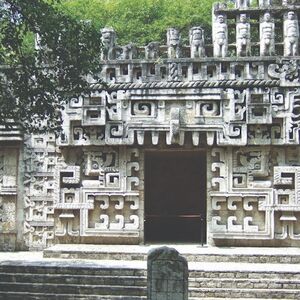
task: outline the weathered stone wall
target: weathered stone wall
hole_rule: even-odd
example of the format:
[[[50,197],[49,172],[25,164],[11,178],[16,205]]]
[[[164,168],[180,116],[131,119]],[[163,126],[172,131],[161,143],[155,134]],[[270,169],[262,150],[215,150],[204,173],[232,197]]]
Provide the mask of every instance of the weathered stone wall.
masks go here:
[[[91,83],[91,95],[71,99],[64,111],[64,132],[57,140],[53,135],[33,136],[24,138],[24,147],[0,147],[0,249],[13,249],[17,248],[41,249],[56,243],[113,243],[136,244],[144,242],[144,157],[147,150],[174,149],[205,149],[207,156],[207,176],[207,242],[211,245],[247,245],[292,246],[299,245],[300,233],[300,200],[298,195],[300,167],[299,154],[300,79],[298,50],[299,46],[299,21],[300,5],[289,3],[278,4],[265,0],[250,8],[248,1],[237,1],[235,8],[229,8],[224,4],[216,4],[213,9],[213,26],[212,43],[207,43],[206,34],[200,26],[190,28],[188,45],[183,45],[178,31],[173,28],[167,30],[167,46],[153,42],[144,47],[137,47],[132,44],[120,47],[116,42],[116,34],[112,28],[103,29],[102,77],[108,86]],[[20,132],[0,129],[0,141],[20,141]]]
[[[18,226],[17,219],[18,211],[17,194],[18,172],[18,168],[19,150],[18,146],[6,146],[2,145],[0,149],[0,251],[11,251],[16,249],[17,245],[17,234]]]

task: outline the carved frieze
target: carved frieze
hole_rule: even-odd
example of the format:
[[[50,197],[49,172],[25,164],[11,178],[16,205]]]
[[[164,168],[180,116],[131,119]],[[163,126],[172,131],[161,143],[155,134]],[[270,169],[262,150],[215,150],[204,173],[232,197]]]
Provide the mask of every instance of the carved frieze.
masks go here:
[[[24,228],[23,228],[25,244],[32,250],[39,250],[51,245],[51,243],[54,238],[54,206],[53,206],[56,189],[55,180],[55,168],[59,160],[59,153],[57,153],[55,145],[55,139],[54,135],[33,135],[25,139],[24,164],[24,209]]]
[[[76,108],[70,103],[65,116],[65,131],[60,141],[60,145],[86,146],[91,145],[131,145],[135,143],[144,144],[144,137],[146,132],[150,132],[153,138],[154,145],[158,136],[165,132],[167,144],[184,144],[186,132],[192,132],[194,137],[200,132],[206,132],[207,138],[206,142],[210,145],[214,143],[221,146],[226,145],[243,145],[250,144],[254,145],[279,144],[298,144],[299,140],[298,128],[300,93],[299,89],[288,90],[281,88],[256,87],[243,89],[231,88],[223,90],[216,88],[206,88],[183,91],[181,95],[171,90],[167,90],[168,96],[165,91],[160,90],[161,95],[157,96],[157,90],[149,91],[146,95],[137,90],[128,91],[122,90],[110,92],[106,91],[96,92],[88,99],[89,103],[93,103],[93,96],[99,104],[90,109],[95,112],[95,120],[99,115],[106,116],[104,121],[94,121],[91,127],[91,122],[85,119],[88,114],[80,114],[86,108],[77,104]],[[279,70],[275,65],[274,68],[269,67],[269,71],[274,76],[282,76]],[[174,137],[174,126],[176,122],[176,135],[180,135],[180,143]],[[97,110],[101,109],[102,113],[96,114]],[[194,145],[198,144],[195,138]],[[84,99],[81,103],[85,103]]]
[[[56,184],[58,192],[54,201],[54,206],[56,219],[55,232],[55,237],[78,236],[113,236],[118,235],[139,237],[140,220],[138,212],[139,206],[139,178],[137,175],[139,171],[138,151],[134,149],[112,148],[97,148],[93,147],[84,149],[82,154],[83,160],[80,165],[73,165],[68,162],[68,154],[65,154],[65,159],[64,163],[57,166]]]

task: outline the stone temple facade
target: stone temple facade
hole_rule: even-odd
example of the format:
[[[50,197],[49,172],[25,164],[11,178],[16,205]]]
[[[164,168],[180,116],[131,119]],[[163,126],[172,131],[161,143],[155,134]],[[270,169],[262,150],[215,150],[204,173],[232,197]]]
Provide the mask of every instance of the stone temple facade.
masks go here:
[[[137,47],[133,44],[120,47],[116,42],[116,32],[111,28],[103,28],[102,76],[107,85],[91,84],[92,96],[70,99],[64,111],[64,132],[58,140],[52,135],[35,135],[23,137],[17,128],[0,130],[0,250],[30,249],[36,250],[63,243],[74,244],[139,244],[155,242],[204,243],[213,246],[300,246],[300,107],[299,26],[300,2],[261,0],[251,5],[248,0],[238,0],[232,9],[221,3],[214,4],[212,15],[212,34],[203,31],[200,26],[189,30],[189,45],[183,44],[178,29],[170,28],[167,32],[167,46],[153,42],[144,47]]]

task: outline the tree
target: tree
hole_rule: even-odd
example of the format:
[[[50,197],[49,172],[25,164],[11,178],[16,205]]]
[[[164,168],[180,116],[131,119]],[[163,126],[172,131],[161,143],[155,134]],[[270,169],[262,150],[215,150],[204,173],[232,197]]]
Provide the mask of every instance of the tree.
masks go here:
[[[0,5],[0,125],[7,125],[13,120],[19,124],[25,132],[52,132],[59,133],[62,127],[61,110],[71,96],[77,96],[83,93],[87,93],[89,89],[87,78],[92,76],[96,80],[100,80],[96,77],[99,72],[99,61],[101,46],[100,35],[91,22],[85,22],[72,18],[56,8],[59,0],[1,0]],[[35,35],[39,37],[37,47],[33,47]]]
[[[182,36],[187,39],[182,41],[188,43],[187,34],[189,28],[196,25],[202,25],[208,37],[210,33],[211,11],[213,0],[72,0],[0,0],[0,125],[7,125],[12,120],[17,121],[24,131],[37,133],[49,131],[58,133],[62,127],[61,110],[69,98],[89,91],[89,83],[86,78],[94,77],[98,82],[100,50],[101,45],[99,29],[108,26],[114,27],[118,35],[118,43],[122,45],[131,42],[141,45],[145,45],[149,42],[154,41],[165,42],[167,27],[175,27],[183,32]],[[38,50],[33,47],[35,34],[39,36]],[[81,22],[80,19],[89,19],[93,22]]]
[[[211,12],[213,3],[217,0],[117,0],[65,0],[61,2],[60,9],[69,14],[77,16],[79,18],[87,18],[92,20],[98,30],[106,26],[111,26],[116,30],[118,38],[118,43],[122,45],[133,42],[139,45],[143,46],[152,41],[166,42],[166,31],[168,27],[176,27],[183,33],[181,37],[186,37],[187,43],[187,34],[190,27],[202,25],[205,30],[207,36],[210,36],[211,30]]]

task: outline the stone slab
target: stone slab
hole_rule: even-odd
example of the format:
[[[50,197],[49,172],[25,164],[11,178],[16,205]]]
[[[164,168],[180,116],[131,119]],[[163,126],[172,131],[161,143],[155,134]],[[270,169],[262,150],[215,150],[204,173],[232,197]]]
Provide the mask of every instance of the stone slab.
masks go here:
[[[179,253],[176,249],[168,247],[160,247],[153,249],[149,252],[147,260],[147,294],[149,300],[188,300],[188,265],[186,259],[182,256]]]

